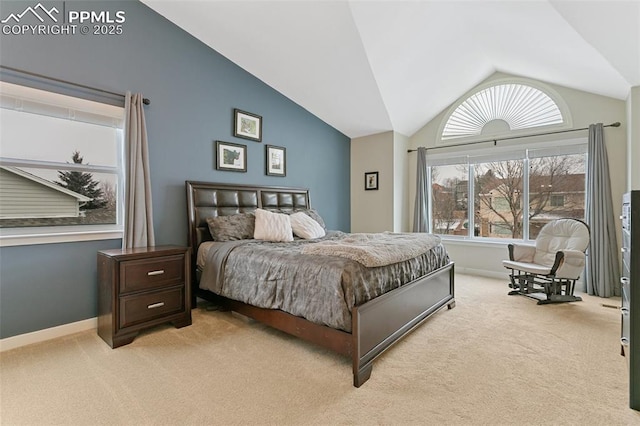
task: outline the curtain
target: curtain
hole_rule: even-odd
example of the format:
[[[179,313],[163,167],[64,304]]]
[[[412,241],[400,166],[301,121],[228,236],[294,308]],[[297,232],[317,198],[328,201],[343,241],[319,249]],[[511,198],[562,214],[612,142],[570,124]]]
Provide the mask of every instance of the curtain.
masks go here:
[[[143,94],[132,94],[127,91],[125,99],[125,171],[126,175],[124,227],[123,248],[150,246],[156,245],[153,228],[151,190],[149,169],[147,132],[143,107]]]
[[[590,227],[590,244],[587,257],[586,270],[587,290],[588,294],[603,297],[608,297],[620,294],[619,279],[620,275],[618,259],[618,247],[616,241],[616,236],[607,153],[604,143],[603,128],[602,123],[589,125],[588,151],[586,220]]]
[[[428,197],[427,172],[426,149],[427,148],[421,147],[417,149],[417,154],[416,193],[414,210],[413,231],[416,232],[428,232]]]

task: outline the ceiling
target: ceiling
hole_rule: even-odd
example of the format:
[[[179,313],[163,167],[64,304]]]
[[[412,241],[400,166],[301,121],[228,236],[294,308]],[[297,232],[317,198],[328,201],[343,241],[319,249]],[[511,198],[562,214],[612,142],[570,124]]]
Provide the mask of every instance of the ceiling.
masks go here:
[[[392,130],[410,136],[472,88],[497,71],[625,100],[631,87],[640,85],[640,1],[544,1],[427,0],[401,1],[302,0],[276,1],[191,1],[141,0],[147,5],[252,74],[351,138]]]

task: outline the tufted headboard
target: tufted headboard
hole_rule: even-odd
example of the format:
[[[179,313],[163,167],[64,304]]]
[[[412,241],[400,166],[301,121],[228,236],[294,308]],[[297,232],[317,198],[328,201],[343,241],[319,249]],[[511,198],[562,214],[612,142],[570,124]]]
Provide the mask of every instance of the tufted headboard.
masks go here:
[[[221,216],[254,211],[258,208],[268,210],[291,211],[310,208],[309,191],[304,188],[262,186],[186,181],[188,217],[188,243],[192,250],[192,258],[195,258],[200,243],[212,240],[206,221],[207,217]]]

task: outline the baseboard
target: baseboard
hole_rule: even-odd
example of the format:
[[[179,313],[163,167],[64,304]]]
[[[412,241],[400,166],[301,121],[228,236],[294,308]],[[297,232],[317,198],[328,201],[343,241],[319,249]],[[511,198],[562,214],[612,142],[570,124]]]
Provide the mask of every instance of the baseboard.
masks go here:
[[[36,331],[6,338],[0,340],[0,352],[56,338],[80,332],[97,328],[97,317],[89,319],[41,330]]]
[[[475,275],[489,278],[502,279],[508,282],[508,272],[505,268],[505,272],[500,272],[492,271],[477,269],[470,268],[460,267],[456,265],[455,268],[456,273],[459,273],[471,275]]]

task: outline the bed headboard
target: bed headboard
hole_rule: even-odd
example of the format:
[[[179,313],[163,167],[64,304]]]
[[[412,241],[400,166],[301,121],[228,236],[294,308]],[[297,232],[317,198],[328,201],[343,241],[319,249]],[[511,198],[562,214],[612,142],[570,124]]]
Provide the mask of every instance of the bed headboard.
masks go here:
[[[192,259],[196,257],[198,247],[202,242],[212,240],[206,220],[209,217],[221,216],[254,211],[258,208],[269,210],[291,211],[310,208],[309,190],[305,188],[279,187],[186,181],[188,216],[188,243],[192,250]]]

